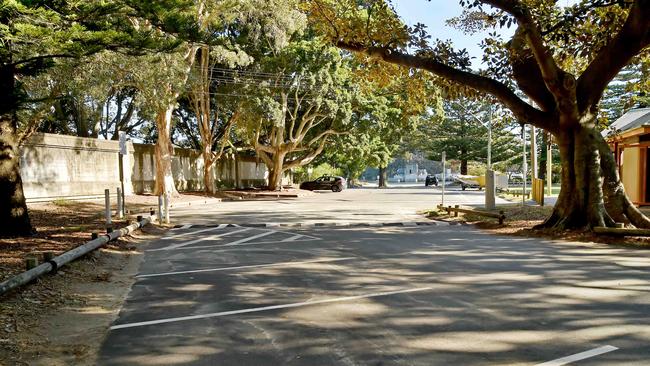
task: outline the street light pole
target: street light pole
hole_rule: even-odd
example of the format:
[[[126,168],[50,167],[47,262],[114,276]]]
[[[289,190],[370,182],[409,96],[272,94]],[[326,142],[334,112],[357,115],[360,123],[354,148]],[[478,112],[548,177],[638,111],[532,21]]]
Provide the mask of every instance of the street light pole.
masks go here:
[[[445,187],[446,183],[446,167],[445,169],[446,161],[446,153],[444,150],[442,153],[442,180],[442,186],[441,201],[441,205],[444,206]]]
[[[525,205],[526,199],[526,183],[527,171],[527,167],[526,140],[526,133],[525,124],[522,124],[522,132],[523,152],[523,156],[522,154],[523,162],[522,166],[523,180],[522,202],[522,205]]]
[[[487,157],[487,170],[492,170],[491,154],[492,136],[492,110],[490,106],[490,110],[488,124],[488,136]]]

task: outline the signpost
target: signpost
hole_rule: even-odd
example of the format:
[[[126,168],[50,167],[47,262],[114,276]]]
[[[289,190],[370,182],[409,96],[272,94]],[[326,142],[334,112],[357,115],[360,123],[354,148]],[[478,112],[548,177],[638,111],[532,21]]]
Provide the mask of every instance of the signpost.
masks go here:
[[[121,195],[122,206],[121,204],[121,212],[118,213],[118,217],[123,218],[125,215],[125,211],[126,201],[125,203],[124,176],[123,158],[127,153],[127,145],[126,132],[122,131],[118,131],[119,143],[119,175],[121,192],[117,193]]]
[[[444,150],[442,153],[442,188],[441,201],[441,205],[444,206],[445,187],[446,183],[446,153]]]

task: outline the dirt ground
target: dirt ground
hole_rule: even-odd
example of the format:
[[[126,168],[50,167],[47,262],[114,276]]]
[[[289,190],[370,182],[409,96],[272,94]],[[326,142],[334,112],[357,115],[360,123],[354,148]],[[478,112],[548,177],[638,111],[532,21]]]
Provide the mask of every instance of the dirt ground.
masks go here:
[[[143,244],[161,235],[164,229],[149,225],[131,236],[92,253],[60,269],[56,274],[43,276],[33,283],[0,298],[0,365],[93,365],[95,357],[110,324],[117,316],[123,302],[133,282],[141,261]]]
[[[427,215],[432,218],[471,224],[491,233],[499,235],[506,235],[547,238],[581,242],[592,242],[633,247],[641,249],[650,249],[650,238],[642,237],[620,237],[595,234],[589,231],[566,230],[562,231],[554,230],[539,230],[533,229],[535,225],[541,224],[551,213],[553,208],[549,206],[542,207],[534,205],[526,205],[514,204],[510,205],[497,206],[497,211],[503,211],[506,217],[504,225],[499,225],[497,220],[477,215],[460,213],[457,218],[454,214],[448,215],[443,211],[430,211]]]
[[[63,267],[57,273],[43,276],[31,284],[22,287],[0,297],[0,365],[92,365],[94,356],[111,322],[116,316],[137,271],[141,258],[141,245],[163,233],[165,229],[150,225],[128,237],[110,243],[105,247]],[[93,232],[103,233],[106,229],[102,201],[65,201],[61,200],[48,203],[28,204],[32,222],[37,231],[33,237],[0,239],[0,282],[25,270],[23,259],[28,256],[41,256],[43,252],[53,252],[57,255],[89,241]],[[133,215],[121,220],[113,219],[113,228],[125,227],[129,220],[133,220],[138,212],[148,211],[150,204],[156,201],[155,197],[133,196],[128,203]]]

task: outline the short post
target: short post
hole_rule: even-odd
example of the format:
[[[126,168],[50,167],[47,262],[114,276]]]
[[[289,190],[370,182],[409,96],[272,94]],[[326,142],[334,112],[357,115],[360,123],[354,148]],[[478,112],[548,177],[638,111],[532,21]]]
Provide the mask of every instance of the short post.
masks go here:
[[[153,216],[155,214],[155,210],[152,208],[150,208],[149,212],[150,216]]]
[[[106,227],[110,227],[112,224],[111,216],[110,197],[110,191],[109,189],[105,189],[105,211]]]
[[[139,222],[143,220],[143,216],[142,215],[138,215],[136,218],[136,221]]]
[[[158,197],[158,223],[160,226],[163,222],[163,211],[162,213],[163,205],[163,197],[164,196],[160,195]]]
[[[165,222],[166,224],[170,224],[170,218],[169,207],[170,203],[169,200],[169,196],[170,195],[166,194],[164,196],[164,202],[165,218]]]
[[[447,208],[447,214],[450,215],[452,210],[452,206],[450,204]]]
[[[98,239],[99,236],[98,233],[94,232],[92,233],[91,234],[91,239],[93,240]]]
[[[455,210],[454,217],[458,217],[459,213],[458,210]],[[455,208],[458,209],[459,207],[459,205],[455,205]]]
[[[25,266],[26,270],[30,270],[38,266],[38,260],[36,257],[32,256],[25,258]]]
[[[124,218],[123,201],[122,191],[120,187],[118,187],[117,190],[117,215],[119,219],[123,219]]]
[[[45,262],[47,262],[51,261],[54,257],[54,253],[52,252],[44,252],[43,255],[43,261]]]
[[[496,178],[495,173],[492,169],[487,169],[485,175],[485,184],[486,182],[485,189],[485,208],[488,210],[494,210],[496,206]]]
[[[499,211],[499,224],[502,225],[503,225],[505,217],[505,214],[503,210]]]

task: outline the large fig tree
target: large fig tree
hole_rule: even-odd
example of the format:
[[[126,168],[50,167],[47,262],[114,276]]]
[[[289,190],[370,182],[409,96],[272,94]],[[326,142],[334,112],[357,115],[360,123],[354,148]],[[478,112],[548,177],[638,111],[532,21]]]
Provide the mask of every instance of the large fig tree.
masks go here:
[[[639,227],[650,227],[650,220],[635,207],[625,193],[612,152],[596,127],[600,100],[607,85],[626,65],[648,56],[650,40],[650,0],[584,0],[565,8],[555,1],[519,0],[460,0],[466,11],[451,22],[468,30],[492,31],[482,44],[488,69],[478,72],[472,71],[467,52],[454,50],[449,42],[431,42],[423,24],[405,27],[389,3],[383,0],[355,1],[309,0],[312,21],[340,48],[410,68],[425,70],[438,77],[441,85],[450,92],[490,94],[510,110],[521,123],[527,123],[550,132],[558,143],[562,161],[562,183],[561,192],[552,214],[541,226],[557,228],[579,228],[601,226],[613,226],[615,222],[624,222]],[[508,41],[501,41],[495,28],[515,26],[514,34]]]

